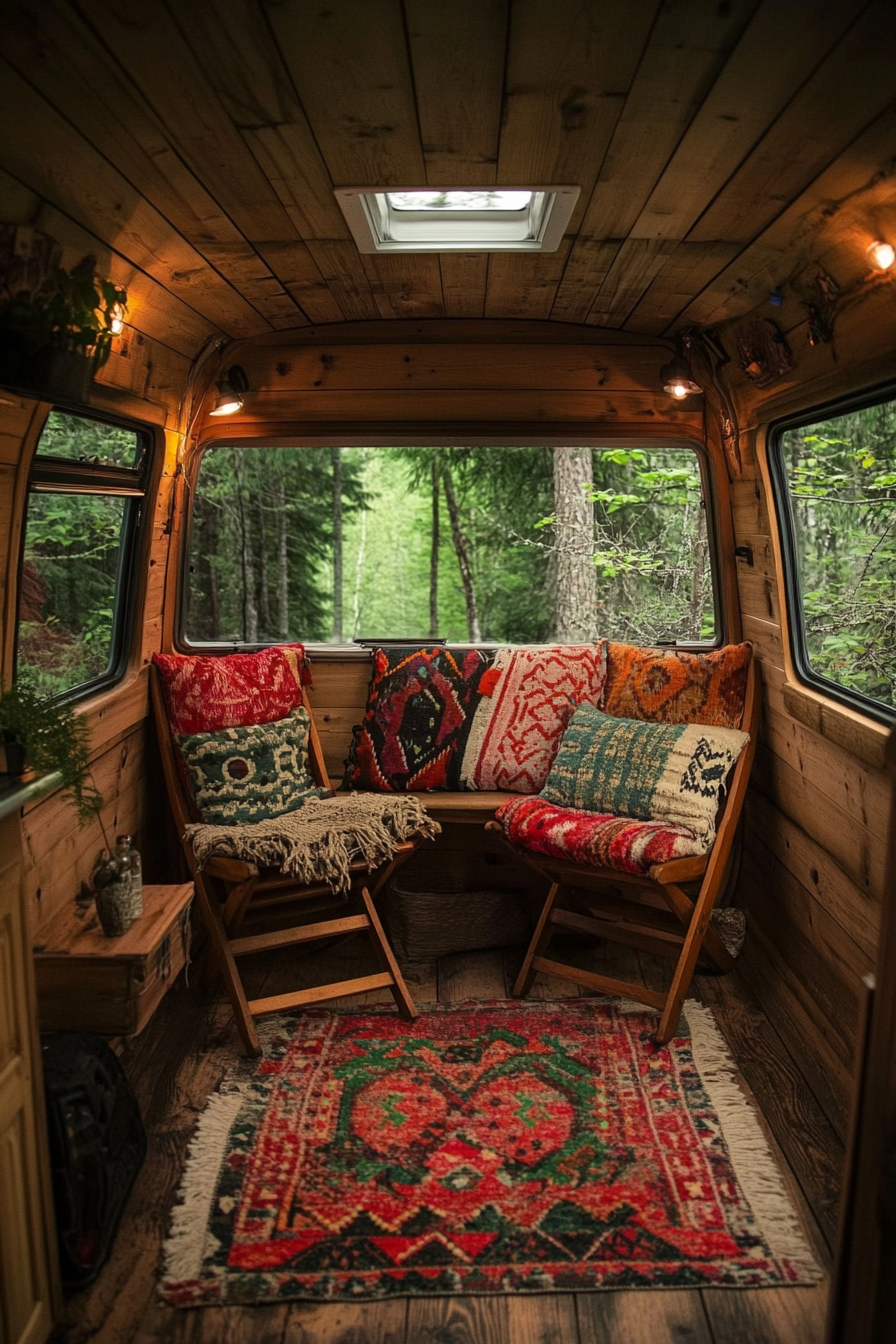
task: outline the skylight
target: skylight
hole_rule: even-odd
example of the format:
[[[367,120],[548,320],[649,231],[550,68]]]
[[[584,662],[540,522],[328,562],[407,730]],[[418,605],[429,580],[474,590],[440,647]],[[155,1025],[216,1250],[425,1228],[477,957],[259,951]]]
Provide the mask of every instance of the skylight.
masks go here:
[[[575,185],[546,187],[478,189],[445,188],[337,189],[335,193],[360,252],[493,251],[556,251],[581,189]]]

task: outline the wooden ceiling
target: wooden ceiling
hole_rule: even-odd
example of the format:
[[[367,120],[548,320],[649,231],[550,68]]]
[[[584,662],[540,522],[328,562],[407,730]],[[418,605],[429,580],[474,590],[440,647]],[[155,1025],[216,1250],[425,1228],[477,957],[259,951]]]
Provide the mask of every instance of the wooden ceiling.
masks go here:
[[[7,0],[0,44],[0,183],[7,222],[34,222],[62,241],[72,259],[90,250],[128,287],[143,330],[189,355],[211,334],[234,337],[356,320],[442,317],[548,319],[658,336],[688,324],[713,325],[749,311],[769,288],[839,249],[854,270],[864,265],[862,244],[894,221],[896,5],[887,0],[315,0]],[[517,185],[576,182],[583,189],[567,234],[555,254],[359,255],[333,196],[334,185]]]

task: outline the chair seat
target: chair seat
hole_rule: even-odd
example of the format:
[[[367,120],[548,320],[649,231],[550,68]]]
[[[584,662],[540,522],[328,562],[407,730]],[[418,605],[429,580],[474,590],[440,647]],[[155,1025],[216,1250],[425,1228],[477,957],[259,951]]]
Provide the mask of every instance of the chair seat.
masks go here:
[[[683,826],[669,822],[646,821],[558,806],[538,796],[518,796],[501,806],[496,815],[508,840],[514,845],[555,858],[631,874],[647,874],[653,866],[678,859],[706,854],[706,844]]]

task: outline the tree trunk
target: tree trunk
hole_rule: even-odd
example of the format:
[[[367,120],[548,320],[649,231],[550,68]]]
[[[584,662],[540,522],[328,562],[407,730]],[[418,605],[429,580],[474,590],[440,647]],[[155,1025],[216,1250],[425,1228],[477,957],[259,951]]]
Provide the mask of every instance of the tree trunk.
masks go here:
[[[700,640],[703,614],[706,598],[706,561],[708,550],[708,541],[705,508],[702,504],[698,504],[698,514],[692,573],[690,612],[691,637],[696,640]]]
[[[430,639],[438,636],[438,601],[439,539],[440,483],[440,467],[438,453],[433,452],[431,468],[432,521],[431,561],[430,565],[429,632]]]
[[[207,505],[203,510],[200,528],[203,558],[206,567],[208,591],[207,623],[204,633],[205,637],[212,640],[220,638],[222,634],[220,602],[216,567],[214,563],[217,551],[217,532],[211,517],[210,509]]]
[[[452,538],[459,565],[465,601],[469,639],[473,643],[480,643],[481,637],[477,607],[468,554],[467,540],[462,529],[458,504],[450,469],[446,466],[442,473],[452,532]]]
[[[289,588],[288,565],[286,498],[283,474],[278,474],[276,483],[277,499],[276,530],[277,564],[277,596],[278,638],[286,643],[289,638]]]
[[[597,591],[595,567],[593,563],[594,511],[584,487],[591,485],[593,476],[591,448],[555,447],[553,451],[554,501],[554,537],[556,564],[555,639],[562,643],[588,642],[594,638]]]
[[[245,500],[243,463],[237,453],[235,471],[238,489],[237,495],[240,526],[240,553],[242,576],[242,627],[243,641],[247,643],[258,643],[258,617],[255,590],[255,578],[250,519]]]
[[[259,542],[259,601],[261,630],[265,639],[270,638],[272,629],[267,556],[267,543],[266,522],[263,504],[259,495],[257,506]]]
[[[340,644],[343,640],[343,521],[342,498],[343,484],[341,450],[338,446],[331,450],[333,474],[333,641]]]

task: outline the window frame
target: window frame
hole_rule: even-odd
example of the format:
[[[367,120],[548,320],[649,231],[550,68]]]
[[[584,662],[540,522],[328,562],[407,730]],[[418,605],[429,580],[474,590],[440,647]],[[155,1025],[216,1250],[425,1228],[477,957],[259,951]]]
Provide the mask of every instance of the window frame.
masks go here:
[[[648,434],[598,437],[583,435],[580,424],[568,434],[477,435],[436,433],[424,426],[419,434],[409,433],[404,426],[400,434],[384,436],[380,425],[367,435],[353,426],[351,432],[335,433],[327,429],[315,435],[226,436],[219,434],[199,444],[187,467],[187,496],[190,502],[181,529],[177,561],[177,595],[173,639],[173,648],[181,654],[217,654],[257,651],[274,645],[277,641],[240,642],[228,641],[189,641],[185,629],[188,605],[194,518],[193,503],[204,454],[213,448],[362,447],[548,446],[565,445],[607,449],[620,448],[692,451],[697,458],[707,516],[707,532],[712,589],[715,635],[712,641],[662,641],[654,647],[708,653],[729,643],[730,622],[723,569],[723,541],[719,516],[719,491],[711,454],[706,444],[691,438],[667,438]],[[315,658],[346,661],[371,659],[371,640],[365,646],[338,645],[315,641],[302,641],[309,654]],[[464,641],[450,641],[445,648],[468,647]],[[481,644],[481,648],[497,648],[498,642]]]
[[[138,561],[141,554],[146,512],[145,506],[152,474],[157,435],[152,427],[125,416],[118,416],[89,408],[53,404],[49,409],[37,439],[29,470],[24,502],[20,544],[13,657],[13,677],[18,673],[21,584],[26,547],[29,504],[33,494],[106,496],[125,500],[113,611],[109,665],[103,673],[49,697],[55,702],[77,703],[118,684],[127,672],[134,639],[141,576]],[[142,449],[138,464],[130,468],[98,465],[87,462],[40,455],[40,445],[49,417],[55,412],[134,433]]]
[[[805,639],[805,610],[803,605],[792,497],[784,459],[784,437],[789,431],[816,426],[842,415],[896,400],[896,383],[889,383],[835,399],[777,419],[769,425],[766,437],[766,457],[781,554],[781,578],[785,601],[786,641],[794,677],[798,685],[825,696],[886,726],[896,724],[896,709],[826,677],[812,668]]]

